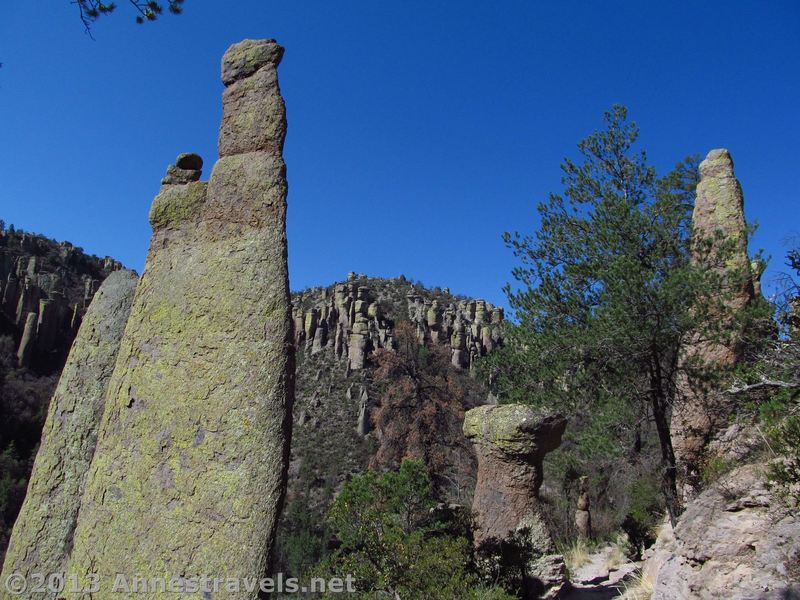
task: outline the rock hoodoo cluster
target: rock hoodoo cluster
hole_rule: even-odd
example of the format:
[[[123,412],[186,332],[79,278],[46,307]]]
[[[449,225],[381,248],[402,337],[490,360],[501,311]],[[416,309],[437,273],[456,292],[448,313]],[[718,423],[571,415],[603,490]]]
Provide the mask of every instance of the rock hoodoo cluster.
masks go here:
[[[16,521],[3,568],[3,580],[12,573],[22,573],[28,578],[37,573],[65,573],[71,547],[87,473],[94,454],[99,424],[104,410],[106,393],[132,303],[137,281],[136,275],[131,271],[117,270],[106,278],[87,310],[50,404],[39,448],[24,503]],[[54,595],[31,592],[29,597],[50,598]]]
[[[478,460],[477,481],[472,508],[474,515],[474,541],[478,565],[490,580],[501,581],[511,589],[516,589],[524,599],[556,598],[568,582],[563,557],[557,553],[540,512],[538,495],[543,479],[543,460],[545,455],[558,447],[567,424],[563,416],[521,405],[487,405],[472,409],[465,414],[463,432],[474,444]]]
[[[49,371],[56,364],[60,365],[77,331],[84,313],[105,276],[121,267],[120,263],[108,257],[101,259],[84,255],[79,249],[65,242],[59,244],[31,234],[0,231],[0,313],[18,332],[18,345],[17,356],[20,366],[36,366]],[[85,273],[81,282],[67,281],[63,267],[52,268],[53,259],[48,260],[48,252],[62,265],[72,267]]]
[[[434,483],[449,503],[469,502],[475,481],[476,462],[472,445],[465,441],[461,429],[464,410],[495,400],[483,380],[465,369],[452,369],[450,375],[458,391],[438,407],[421,402],[410,407],[413,416],[436,411],[435,425],[420,430],[422,420],[400,416],[389,420],[397,426],[389,428],[376,420],[388,402],[385,383],[375,381],[379,361],[370,360],[373,353],[399,347],[402,329],[425,340],[427,348],[446,364],[452,356],[448,328],[449,312],[465,306],[462,319],[469,318],[473,309],[484,320],[479,326],[492,329],[499,344],[502,312],[484,301],[455,296],[446,288],[428,287],[400,276],[393,278],[374,278],[352,272],[344,280],[326,287],[314,287],[292,293],[292,298],[298,359],[292,447],[287,490],[287,509],[284,513],[279,534],[278,562],[287,559],[287,542],[307,522],[322,522],[335,496],[351,475],[369,468],[395,468],[395,459],[412,447],[424,447],[425,455],[413,455],[435,463]],[[440,316],[432,332],[420,307],[434,308]],[[359,350],[352,353],[353,324],[358,322],[355,333]],[[282,561],[274,570],[285,571],[292,566]],[[352,369],[351,358],[364,368]],[[304,523],[298,523],[296,515],[303,514]],[[308,535],[320,535],[315,527]]]
[[[380,348],[393,348],[394,319],[389,318],[378,294],[366,285],[365,277],[350,273],[347,282],[335,285],[332,291],[327,288],[316,289],[295,303],[293,314],[295,344],[298,349],[313,354],[327,349],[340,358],[346,358],[350,370],[359,370],[364,368],[366,358],[371,351]],[[460,300],[444,293],[442,298],[427,298],[411,289],[407,294],[407,317],[415,324],[420,342],[450,345],[452,364],[459,368],[470,368],[478,357],[486,355],[502,342],[503,309],[494,306],[483,300]]]
[[[694,260],[715,275],[722,307],[715,319],[722,333],[696,332],[683,349],[678,384],[678,401],[673,410],[671,429],[682,495],[687,499],[694,495],[705,448],[714,436],[727,426],[735,401],[719,389],[719,384],[709,384],[707,373],[732,368],[740,358],[740,331],[735,331],[734,317],[755,299],[754,277],[747,248],[747,232],[741,187],[733,172],[733,160],[726,149],[711,150],[700,166],[701,179],[697,187],[693,216],[694,238]]]

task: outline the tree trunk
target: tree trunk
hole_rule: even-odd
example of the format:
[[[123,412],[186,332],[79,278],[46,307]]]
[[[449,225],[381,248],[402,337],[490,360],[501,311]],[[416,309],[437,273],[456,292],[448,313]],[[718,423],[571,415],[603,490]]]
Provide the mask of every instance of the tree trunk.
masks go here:
[[[667,510],[673,527],[682,510],[682,506],[677,493],[677,470],[675,457],[671,439],[669,421],[667,417],[667,398],[664,392],[664,379],[662,374],[660,357],[654,345],[650,373],[651,405],[661,450],[663,471],[661,484]]]
[[[664,399],[660,393],[654,391],[652,399],[652,408],[661,449],[663,470],[662,479],[662,490],[670,519],[673,525],[682,511],[681,505],[677,493],[677,471],[675,458],[670,436],[669,425],[666,414]]]

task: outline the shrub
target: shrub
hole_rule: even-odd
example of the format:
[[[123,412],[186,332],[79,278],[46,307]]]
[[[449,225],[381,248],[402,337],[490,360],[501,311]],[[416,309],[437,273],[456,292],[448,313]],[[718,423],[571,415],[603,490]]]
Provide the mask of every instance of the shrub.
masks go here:
[[[569,573],[573,574],[582,567],[590,562],[590,547],[584,539],[578,538],[570,545],[562,550],[562,553]]]
[[[346,484],[330,510],[328,521],[341,545],[315,569],[314,575],[324,577],[353,575],[358,592],[354,598],[398,597],[408,600],[451,600],[455,598],[482,600],[514,600],[500,589],[482,586],[471,568],[471,544],[466,537],[452,533],[454,525],[442,520],[435,506],[431,483],[424,462],[416,460],[404,460],[398,470],[380,475],[371,470],[356,476]]]
[[[707,456],[703,462],[701,472],[701,480],[704,487],[708,486],[719,480],[722,476],[731,471],[733,464],[729,460],[724,457],[718,456]]]
[[[769,479],[775,485],[779,486],[796,505],[800,508],[800,416],[790,415],[783,419],[780,424],[773,428],[770,435],[775,451],[783,455],[781,459],[771,462],[769,472]]]
[[[629,503],[628,512],[622,524],[623,531],[627,534],[631,549],[631,554],[635,556],[644,548],[652,544],[655,540],[654,532],[659,522],[663,509],[662,499],[655,479],[643,477],[634,481],[629,488],[628,493]]]

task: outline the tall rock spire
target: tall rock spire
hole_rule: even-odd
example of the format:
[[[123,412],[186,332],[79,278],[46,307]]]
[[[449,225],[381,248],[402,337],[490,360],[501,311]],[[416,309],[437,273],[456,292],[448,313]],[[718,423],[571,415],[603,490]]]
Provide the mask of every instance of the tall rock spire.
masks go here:
[[[285,110],[277,82],[277,68],[284,50],[273,40],[246,40],[229,48],[222,59],[223,117],[219,140],[220,156],[208,183],[196,181],[201,163],[196,155],[182,155],[170,169],[149,213],[153,232],[149,253],[111,382],[97,448],[81,510],[69,570],[86,582],[93,573],[102,586],[96,597],[107,597],[117,574],[156,577],[222,577],[239,579],[264,575],[284,494],[290,435],[294,377],[285,227],[287,185],[282,151],[286,130]],[[185,594],[170,591],[136,596],[146,598],[185,598]],[[228,598],[257,598],[257,591],[242,590],[224,595]]]
[[[132,271],[120,270],[109,275],[96,293],[85,315],[50,403],[41,441],[23,505],[14,527],[3,567],[2,582],[14,573],[21,574],[33,584],[33,574],[55,574],[64,572],[71,547],[85,481],[95,449],[107,388],[115,363],[135,292],[137,277]],[[24,597],[32,599],[56,599],[56,591],[36,591],[32,586]],[[5,598],[6,589],[1,589],[0,596]]]
[[[734,407],[732,398],[719,391],[718,386],[710,383],[710,375],[733,367],[739,358],[740,332],[736,330],[735,315],[745,309],[755,297],[753,276],[747,247],[748,237],[742,189],[734,174],[732,158],[726,149],[711,150],[700,166],[701,179],[697,187],[693,218],[693,260],[711,273],[715,280],[715,294],[719,309],[711,316],[720,330],[716,335],[698,331],[690,337],[682,352],[677,385],[678,394],[671,421],[671,435],[678,471],[679,491],[686,500],[692,497],[698,481],[705,447],[715,434],[726,425]]]

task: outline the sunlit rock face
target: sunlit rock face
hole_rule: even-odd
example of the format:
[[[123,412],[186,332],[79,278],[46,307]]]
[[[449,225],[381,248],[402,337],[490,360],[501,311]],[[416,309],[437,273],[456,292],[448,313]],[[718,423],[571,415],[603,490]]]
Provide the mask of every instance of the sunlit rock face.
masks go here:
[[[674,528],[667,522],[660,528],[657,542],[646,553],[643,568],[644,576],[654,584],[653,600],[751,600],[780,600],[800,597],[800,585],[797,578],[797,561],[800,554],[800,520],[795,509],[781,497],[778,489],[770,489],[762,465],[749,464],[739,467],[724,475],[689,503]]]
[[[51,401],[24,503],[15,523],[3,567],[2,580],[6,580],[13,573],[19,573],[31,580],[34,574],[64,573],[71,547],[85,481],[94,453],[108,385],[116,362],[121,340],[133,301],[137,278],[131,270],[117,270],[108,276],[94,296],[84,317]],[[32,588],[25,597],[41,599],[58,597],[55,591],[37,591]]]
[[[566,585],[567,581],[565,562],[558,553],[541,515],[538,493],[542,483],[544,456],[559,446],[568,421],[561,415],[521,405],[509,404],[480,406],[466,412],[463,429],[466,436],[474,445],[478,460],[478,473],[472,508],[475,520],[473,532],[477,563],[487,580],[504,582],[504,586],[515,590],[523,598],[557,598]]]
[[[694,260],[716,278],[720,309],[713,317],[725,335],[711,337],[705,332],[696,332],[683,348],[678,381],[678,399],[673,411],[671,429],[682,495],[687,500],[694,495],[704,450],[714,435],[727,426],[734,399],[719,390],[719,385],[709,381],[708,374],[735,366],[740,354],[740,333],[733,324],[734,316],[749,305],[755,297],[754,279],[747,247],[747,227],[744,214],[744,201],[741,187],[733,172],[733,162],[727,149],[711,150],[700,166],[701,179],[697,187],[695,207],[693,213],[694,243]]]
[[[223,119],[219,139],[220,156],[208,182],[198,181],[202,162],[196,155],[182,155],[168,170],[149,214],[154,233],[110,387],[76,532],[69,570],[86,580],[91,572],[98,575],[102,588],[96,597],[108,597],[116,574],[190,577],[254,577],[265,573],[278,515],[283,501],[290,436],[294,369],[291,330],[285,229],[287,184],[282,150],[286,131],[285,111],[276,72],[284,50],[273,40],[246,40],[229,48],[222,59]],[[257,591],[242,590],[226,598],[255,598]],[[183,598],[185,594],[164,592],[142,597]]]

